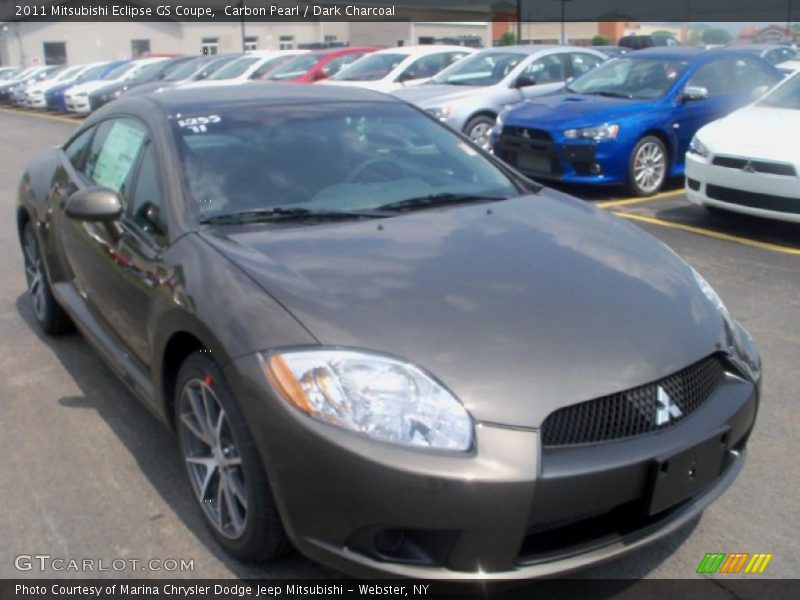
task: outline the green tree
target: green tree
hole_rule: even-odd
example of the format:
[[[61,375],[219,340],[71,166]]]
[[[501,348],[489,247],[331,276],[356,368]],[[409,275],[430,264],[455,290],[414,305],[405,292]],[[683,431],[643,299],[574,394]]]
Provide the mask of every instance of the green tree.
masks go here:
[[[666,30],[655,30],[657,31],[653,31],[651,35],[656,36],[670,36],[675,35],[671,32]]]
[[[591,45],[596,46],[606,46],[610,45],[610,39],[603,35],[596,35],[592,37]]]
[[[699,45],[702,43],[701,36],[701,32],[695,29],[694,29],[689,32],[687,43],[690,45]]]
[[[514,32],[509,30],[502,34],[498,41],[498,46],[505,46],[514,45],[516,42],[516,36]]]
[[[726,44],[730,42],[732,38],[731,34],[727,30],[719,28],[711,28],[704,31],[701,36],[702,42],[706,44]]]

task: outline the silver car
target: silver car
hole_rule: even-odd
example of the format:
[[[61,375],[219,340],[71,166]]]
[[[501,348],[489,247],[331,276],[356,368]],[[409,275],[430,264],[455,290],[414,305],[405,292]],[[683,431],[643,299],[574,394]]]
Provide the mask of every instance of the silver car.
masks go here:
[[[506,106],[537,96],[558,91],[568,79],[581,75],[608,58],[603,53],[587,48],[564,46],[530,45],[499,47],[484,50],[462,60],[441,72],[425,85],[394,91],[395,96],[419,106],[458,131],[462,131],[478,144],[489,149],[489,133],[499,112]]]

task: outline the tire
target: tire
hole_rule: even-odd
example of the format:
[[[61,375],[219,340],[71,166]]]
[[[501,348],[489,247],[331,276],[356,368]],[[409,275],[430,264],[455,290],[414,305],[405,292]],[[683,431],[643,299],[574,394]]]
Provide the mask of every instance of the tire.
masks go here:
[[[628,174],[628,188],[633,195],[645,197],[654,195],[660,190],[667,178],[668,160],[668,155],[665,145],[657,136],[645,136],[635,146],[629,159]]]
[[[175,395],[175,420],[181,456],[190,485],[207,526],[218,542],[228,553],[240,560],[264,562],[276,558],[287,549],[288,543],[267,476],[246,421],[219,367],[210,356],[196,351],[186,359],[179,370]],[[205,422],[214,422],[218,433],[199,424],[204,415],[209,415]],[[213,471],[208,478],[209,467]],[[223,471],[218,467],[223,462]]]
[[[44,332],[51,335],[59,335],[71,331],[73,327],[70,318],[53,296],[33,223],[29,221],[23,228],[22,241],[22,247],[28,292],[35,318]]]
[[[486,115],[479,115],[470,119],[465,126],[463,131],[475,144],[488,151],[490,145],[489,134],[495,123],[495,119]]]

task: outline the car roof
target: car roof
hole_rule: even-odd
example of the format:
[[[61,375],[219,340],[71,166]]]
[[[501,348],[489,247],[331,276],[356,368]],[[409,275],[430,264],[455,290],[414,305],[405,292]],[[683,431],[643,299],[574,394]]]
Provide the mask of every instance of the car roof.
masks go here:
[[[450,45],[428,44],[430,45],[420,45],[398,46],[380,50],[375,54],[401,53],[411,55],[424,55],[438,52],[455,51],[463,51],[472,52],[475,50],[464,46]]]
[[[118,108],[130,102],[148,101],[157,105],[167,114],[195,114],[246,105],[253,106],[312,104],[335,102],[374,102],[403,103],[400,100],[389,95],[358,87],[344,86],[301,86],[290,84],[254,81],[235,86],[229,86],[194,88],[168,88],[114,103]]]
[[[749,52],[766,50],[770,49],[787,48],[792,49],[789,47],[778,44],[739,44],[737,45],[731,45],[724,47],[728,50],[734,50],[749,51]]]
[[[373,46],[344,46],[340,47],[335,47],[312,50],[310,53],[314,55],[330,55],[339,53],[348,54],[346,53],[369,52],[376,51],[385,49],[385,48]]]

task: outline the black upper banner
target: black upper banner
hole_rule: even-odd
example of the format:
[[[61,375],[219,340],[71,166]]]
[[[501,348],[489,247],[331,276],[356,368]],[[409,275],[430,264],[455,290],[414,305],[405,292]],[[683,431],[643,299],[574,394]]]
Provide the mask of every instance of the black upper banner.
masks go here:
[[[700,22],[743,21],[788,23],[800,21],[800,0],[315,0],[311,1],[283,0],[0,0],[0,21],[26,20],[31,21],[256,21],[291,22],[314,21],[399,21],[454,22],[517,21],[529,22],[594,21]]]

